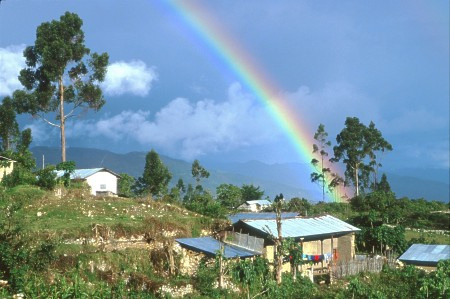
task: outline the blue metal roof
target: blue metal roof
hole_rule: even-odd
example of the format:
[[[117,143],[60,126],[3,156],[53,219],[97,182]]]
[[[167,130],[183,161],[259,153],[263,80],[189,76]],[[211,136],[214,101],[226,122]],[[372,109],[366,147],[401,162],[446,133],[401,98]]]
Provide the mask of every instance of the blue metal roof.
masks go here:
[[[233,224],[239,221],[239,220],[250,219],[275,219],[276,217],[276,213],[272,212],[262,212],[258,213],[240,213],[229,215],[228,214],[228,218],[231,222]],[[281,213],[281,217],[284,218],[290,218],[294,217],[298,215],[298,213],[294,212],[284,212],[286,213]]]
[[[211,237],[201,237],[197,238],[187,238],[175,239],[180,245],[189,249],[193,251],[201,252],[210,256],[215,256],[220,250],[220,244],[224,244],[224,256],[227,258],[235,258],[237,257],[242,258],[255,256],[260,254],[255,252],[227,244],[221,242]]]
[[[77,169],[71,174],[70,179],[85,179],[90,176],[100,171],[106,171],[111,173],[114,175],[119,177],[118,175],[111,171],[105,168],[94,168],[90,169]],[[57,177],[61,177],[64,175],[64,171],[60,170],[59,170],[55,173],[57,173]]]
[[[432,245],[418,244],[414,244],[398,258],[400,261],[411,264],[427,266],[436,266],[439,260],[445,260],[450,259],[450,245]]]
[[[361,230],[339,219],[329,215],[328,215],[318,217],[304,218],[297,217],[293,218],[282,219],[282,234],[283,238],[303,238],[314,237],[322,235],[333,235],[343,233],[349,233]],[[258,220],[241,220],[247,225],[265,234],[270,234],[276,237],[278,236],[276,223],[276,219],[260,219]]]

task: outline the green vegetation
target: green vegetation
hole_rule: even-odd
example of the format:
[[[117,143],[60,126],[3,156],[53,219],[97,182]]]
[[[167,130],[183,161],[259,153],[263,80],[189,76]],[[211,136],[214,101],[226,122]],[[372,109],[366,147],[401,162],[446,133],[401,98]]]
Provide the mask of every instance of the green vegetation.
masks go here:
[[[289,298],[448,298],[450,294],[450,260],[439,262],[437,270],[429,273],[410,266],[399,269],[385,267],[380,274],[366,273],[340,280],[330,286],[319,286],[296,272],[297,266],[303,262],[301,245],[281,236],[281,211],[294,211],[305,216],[330,214],[349,222],[362,229],[356,239],[357,251],[364,253],[402,253],[410,243],[448,243],[448,204],[395,197],[384,174],[378,183],[378,170],[381,166],[377,153],[393,150],[372,121],[367,128],[357,117],[347,117],[344,129],[336,136],[337,145],[333,147],[334,157],[327,161],[331,145],[324,127],[320,125],[314,137],[313,153],[317,156],[310,162],[317,168],[310,178],[322,188],[322,198],[342,183],[354,185],[356,195],[347,203],[310,203],[307,199],[294,198],[286,202],[282,194],[276,196],[272,207],[276,212],[277,238],[273,237],[276,250],[275,262],[271,264],[263,258],[226,260],[222,249],[217,252],[215,260],[203,259],[192,278],[180,272],[180,253],[175,252],[173,239],[215,234],[230,224],[222,219],[244,202],[263,198],[265,192],[259,186],[223,184],[217,188],[215,196],[201,185],[210,175],[197,159],[192,163],[191,174],[196,183],[187,185],[180,179],[175,187],[168,189],[172,175],[154,150],[147,153],[143,175],[137,180],[127,174],[121,174],[118,193],[126,198],[92,197],[86,182],[70,180],[70,176],[75,170],[75,163],[65,159],[65,121],[79,108],[98,110],[105,104],[99,84],[105,78],[108,55],[92,53],[85,47],[81,19],[75,14],[67,12],[57,21],[43,23],[38,27],[35,44],[24,50],[27,67],[21,71],[19,79],[25,89],[14,92],[13,98],[6,97],[0,106],[0,154],[17,161],[12,173],[3,178],[0,187],[0,298],[7,298],[19,293],[30,298],[139,298],[172,297],[168,287],[194,286],[185,297],[230,298],[242,297]],[[62,163],[39,170],[28,148],[32,140],[30,128],[20,132],[15,113],[30,113],[61,129]],[[328,163],[341,161],[346,165],[345,180],[332,173]],[[281,273],[283,260],[291,262],[291,273]],[[52,123],[43,116],[48,113],[55,117],[56,123]],[[57,180],[55,170],[64,171],[64,175]],[[444,230],[443,235],[428,230]],[[419,233],[410,229],[423,229]],[[65,113],[64,107],[72,109]]]
[[[105,78],[109,57],[107,53],[100,54],[90,53],[90,49],[84,46],[84,31],[81,29],[83,22],[76,13],[67,12],[59,18],[61,19],[43,23],[37,27],[35,44],[26,48],[24,52],[27,67],[21,70],[19,80],[25,89],[13,92],[13,101],[17,113],[29,113],[42,119],[47,123],[60,129],[62,162],[66,162],[65,125],[67,118],[72,117],[77,109],[91,109],[98,111],[105,103],[99,84]],[[54,113],[55,123],[50,122],[44,115]],[[71,109],[65,112],[67,108]]]
[[[371,122],[368,127],[361,123],[357,117],[347,117],[345,124],[345,128],[336,136],[337,145],[333,147],[334,152],[334,156],[331,160],[335,162],[342,160],[346,167],[345,174],[345,182],[347,186],[351,182],[354,187],[356,196],[359,196],[360,190],[364,190],[364,188],[371,187],[372,190],[376,190],[378,168],[382,166],[377,159],[377,152],[392,151],[392,145],[383,138],[381,132],[375,128],[375,124]],[[372,184],[369,183],[371,174],[373,174]]]
[[[156,198],[161,198],[165,194],[167,194],[168,185],[172,177],[172,175],[162,161],[156,151],[152,149],[146,156],[146,160],[143,175],[137,179],[134,189],[136,194],[141,196],[148,195],[152,196]]]
[[[322,189],[322,199],[324,202],[325,198],[326,190],[332,192],[334,188],[341,184],[343,181],[336,173],[332,173],[328,162],[333,162],[327,158],[329,155],[328,151],[331,146],[331,141],[328,140],[328,135],[323,124],[320,124],[314,136],[315,143],[313,145],[313,155],[320,159],[313,158],[310,163],[315,167],[315,171],[311,173],[311,181],[317,183]]]
[[[152,297],[161,285],[166,284],[166,280],[154,269],[158,263],[163,261],[160,255],[149,259],[149,251],[132,247],[120,249],[120,239],[128,240],[132,238],[145,239],[149,242],[163,242],[169,233],[170,238],[196,236],[203,230],[211,230],[219,225],[215,220],[189,212],[177,205],[153,201],[117,198],[92,198],[84,187],[72,184],[63,197],[56,197],[53,192],[41,190],[37,187],[24,185],[0,190],[0,280],[7,280],[9,285],[0,288],[0,297],[22,292],[28,297],[40,297],[59,298],[64,295],[77,298],[108,297],[112,294],[123,296],[144,296]],[[106,245],[100,240],[116,240]],[[163,262],[163,270],[167,267]]]
[[[81,182],[72,182],[65,187],[62,181],[58,186],[63,190],[63,197],[55,196],[50,183],[55,181],[50,168],[37,172],[40,186],[26,185],[27,179],[17,175],[19,186],[0,189],[0,220],[1,230],[0,280],[6,280],[8,285],[0,288],[0,296],[7,297],[19,292],[31,297],[124,298],[170,296],[163,291],[162,286],[176,288],[192,285],[188,297],[229,298],[241,297],[294,298],[298,297],[325,298],[383,298],[387,297],[400,298],[445,298],[448,293],[448,264],[441,264],[437,271],[428,273],[409,267],[402,269],[386,269],[378,274],[367,274],[346,278],[327,288],[315,284],[294,271],[282,274],[280,281],[264,259],[227,261],[221,269],[218,262],[202,262],[194,277],[183,276],[177,269],[180,257],[169,249],[175,237],[198,237],[205,231],[217,231],[224,227],[225,222],[214,220],[223,216],[241,202],[243,191],[262,197],[264,193],[259,187],[245,185],[241,188],[231,185],[223,185],[216,198],[200,185],[185,187],[181,180],[177,185],[178,199],[184,194],[183,201],[177,200],[172,190],[157,200],[133,198],[107,198],[91,197],[87,186]],[[323,203],[312,204],[305,199],[295,198],[290,201],[277,200],[279,208],[286,211],[295,211],[307,216],[331,214],[354,224],[363,230],[357,237],[357,251],[384,253],[388,248],[400,253],[411,242],[430,243],[430,232],[411,236],[412,231],[402,228],[409,224],[429,229],[446,227],[441,220],[448,205],[438,202],[429,202],[422,200],[396,199],[384,177],[382,190],[355,197],[349,203]],[[280,245],[281,258],[289,258],[293,266],[301,262],[301,247],[288,240]],[[220,273],[225,274],[233,288],[216,288]],[[133,238],[148,240],[137,245],[120,246],[122,241],[130,243]],[[164,246],[150,250],[143,249],[155,242]],[[391,281],[395,281],[400,286],[393,291]],[[169,262],[171,254],[174,265]],[[227,195],[233,195],[230,202]]]

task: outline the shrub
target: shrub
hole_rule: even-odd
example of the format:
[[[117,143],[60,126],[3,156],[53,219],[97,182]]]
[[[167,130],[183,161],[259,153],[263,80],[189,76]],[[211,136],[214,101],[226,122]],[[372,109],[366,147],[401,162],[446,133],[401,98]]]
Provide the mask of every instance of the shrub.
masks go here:
[[[51,165],[46,167],[45,168],[38,171],[37,172],[37,183],[36,181],[37,186],[38,186],[47,190],[53,190],[56,186],[57,182],[56,178],[57,176],[55,171],[55,167]]]

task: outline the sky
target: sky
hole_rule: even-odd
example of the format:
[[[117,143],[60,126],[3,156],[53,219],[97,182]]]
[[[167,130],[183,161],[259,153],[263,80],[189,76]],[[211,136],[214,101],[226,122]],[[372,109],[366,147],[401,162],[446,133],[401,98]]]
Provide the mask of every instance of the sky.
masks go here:
[[[122,1],[86,0],[69,1],[43,0],[2,0],[0,4],[0,99],[21,87],[17,79],[20,69],[25,66],[22,52],[25,47],[34,44],[36,29],[41,23],[57,19],[67,11],[78,13],[82,20],[86,46],[96,53],[108,52],[110,59],[106,79],[102,84],[106,103],[99,112],[85,111],[69,122],[66,129],[68,146],[101,148],[120,153],[155,149],[161,154],[188,161],[195,159],[202,161],[239,162],[258,160],[268,163],[311,162],[293,145],[292,138],[273,116],[268,105],[261,100],[216,48],[195,29],[186,17],[201,16],[199,21],[217,28],[229,38],[229,46],[238,49],[268,81],[312,138],[319,124],[323,123],[331,141],[335,144],[335,136],[343,129],[346,117],[357,117],[367,126],[371,120],[395,149],[381,157],[385,169],[420,168],[449,169],[449,2],[445,0],[310,1],[296,0],[275,1],[263,0],[231,1],[156,1],[144,0]],[[33,128],[33,145],[59,146],[59,131],[28,115],[20,115],[21,128]],[[185,14],[176,8],[188,3],[197,9],[197,14]]]

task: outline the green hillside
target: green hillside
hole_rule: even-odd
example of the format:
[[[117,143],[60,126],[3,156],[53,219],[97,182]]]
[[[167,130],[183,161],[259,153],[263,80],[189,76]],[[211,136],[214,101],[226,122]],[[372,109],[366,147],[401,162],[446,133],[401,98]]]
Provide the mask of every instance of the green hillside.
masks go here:
[[[0,188],[0,279],[6,278],[7,287],[0,286],[0,298],[8,298],[9,289],[22,290],[31,298],[112,298],[114,289],[131,281],[124,293],[133,294],[133,289],[152,289],[155,293],[161,285],[172,283],[157,273],[157,267],[164,267],[162,257],[164,253],[162,246],[166,241],[181,237],[197,237],[203,232],[210,232],[216,227],[220,227],[221,222],[186,210],[175,204],[157,202],[144,199],[136,200],[121,198],[107,198],[91,197],[84,188],[74,188],[64,191],[63,197],[55,196],[54,192],[48,192],[32,186],[19,186],[11,189]]]

